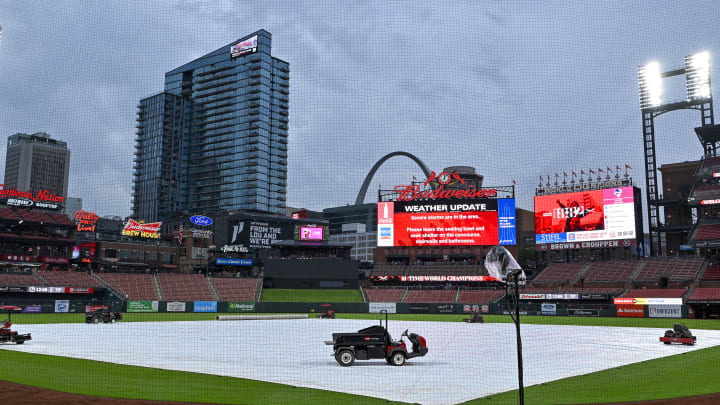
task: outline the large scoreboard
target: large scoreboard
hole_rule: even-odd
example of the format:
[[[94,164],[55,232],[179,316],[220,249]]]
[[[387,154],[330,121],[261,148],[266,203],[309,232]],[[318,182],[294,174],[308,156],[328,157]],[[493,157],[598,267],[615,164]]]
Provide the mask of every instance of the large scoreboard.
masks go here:
[[[382,247],[405,246],[460,246],[483,245],[516,245],[515,214],[515,200],[510,198],[452,198],[439,200],[386,201],[378,203],[377,246]]]
[[[639,189],[632,187],[613,188],[581,191],[568,193],[535,196],[535,218],[536,244],[552,244],[552,248],[584,248],[621,246],[616,242],[608,243],[598,243],[602,241],[623,241],[623,246],[635,245],[635,240],[641,236],[641,222]]]

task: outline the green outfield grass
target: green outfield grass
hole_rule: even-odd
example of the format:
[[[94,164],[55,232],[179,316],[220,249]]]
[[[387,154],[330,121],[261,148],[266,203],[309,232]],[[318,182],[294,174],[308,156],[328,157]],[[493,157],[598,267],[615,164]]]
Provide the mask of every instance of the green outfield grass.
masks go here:
[[[525,388],[525,402],[533,405],[578,404],[651,400],[703,395],[720,392],[720,378],[717,377],[720,372],[720,347],[713,347],[668,357],[641,362],[580,376],[568,378]],[[483,405],[488,404],[497,405],[518,403],[518,391],[516,390],[464,403]]]
[[[318,302],[322,303],[345,302],[360,303],[364,302],[361,292],[358,290],[336,289],[263,289],[261,297],[261,301],[266,302]]]
[[[61,357],[0,350],[0,379],[7,381],[78,394],[107,397],[204,403],[261,405],[276,404],[340,404],[351,405],[400,403],[368,397],[252,380],[211,375],[122,365]]]
[[[388,402],[366,397],[302,388],[251,380],[120,365],[84,360],[0,350],[0,379],[20,383],[79,394],[128,398],[232,404],[275,404],[336,403],[359,404]],[[720,379],[712,378],[720,372],[720,346],[653,360],[534,386],[526,387],[526,402],[534,404],[579,403],[642,400],[691,396],[720,392]],[[687,319],[564,317],[522,316],[523,324],[549,324],[628,327],[654,327],[667,330],[676,322],[683,322],[691,329],[720,329],[720,321]],[[125,313],[125,320],[130,322],[163,321],[213,320],[217,314],[199,313]],[[15,314],[12,320],[18,324],[84,322],[83,314]],[[391,320],[460,322],[463,315],[403,314],[389,314]],[[468,402],[482,404],[514,404],[517,400],[517,391],[511,391]],[[380,318],[380,314],[337,314],[342,318],[374,321]],[[508,315],[485,315],[485,322],[510,323]],[[482,383],[483,373],[479,371],[468,378],[478,378],[478,383]]]

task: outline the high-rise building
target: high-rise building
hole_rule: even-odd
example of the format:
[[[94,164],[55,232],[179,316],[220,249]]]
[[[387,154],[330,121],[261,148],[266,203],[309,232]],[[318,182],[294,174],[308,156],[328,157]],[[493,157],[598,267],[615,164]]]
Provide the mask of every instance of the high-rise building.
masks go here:
[[[67,197],[70,160],[70,152],[66,142],[54,139],[47,133],[35,133],[31,135],[20,133],[16,133],[8,138],[4,180],[5,189],[14,188],[23,191],[29,190],[35,193],[41,190],[48,191],[59,196]]]
[[[289,64],[271,56],[271,34],[261,29],[165,74],[165,92],[139,101],[135,161],[133,215],[147,221],[163,220],[177,212],[194,213],[209,213],[242,210],[283,215],[285,211],[287,171],[289,80]]]

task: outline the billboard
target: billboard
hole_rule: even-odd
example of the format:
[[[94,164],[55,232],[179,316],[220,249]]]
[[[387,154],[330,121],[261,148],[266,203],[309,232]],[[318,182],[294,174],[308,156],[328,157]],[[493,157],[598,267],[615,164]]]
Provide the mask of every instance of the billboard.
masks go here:
[[[321,226],[314,226],[310,225],[308,226],[298,226],[296,229],[296,239],[302,241],[321,241],[326,239],[327,232],[325,227]]]
[[[234,221],[229,224],[229,241],[228,245],[243,245],[252,249],[266,249],[270,248],[273,241],[278,240],[293,240],[294,224],[276,221],[263,221],[246,219],[248,220]]]
[[[382,247],[403,246],[447,246],[515,244],[515,203],[513,199],[470,198],[464,199],[453,198],[440,201],[436,200],[410,200],[378,203],[378,220],[377,245]]]
[[[258,39],[257,35],[249,38],[242,41],[237,44],[231,46],[231,56],[232,58],[247,54],[256,52]]]
[[[633,187],[623,187],[618,188],[584,191],[560,194],[535,196],[535,218],[536,244],[577,243],[606,240],[612,240],[633,239],[637,238],[635,213],[636,207]]]
[[[12,188],[8,189],[4,184],[0,184],[0,204],[25,208],[32,208],[58,210],[64,205],[64,197],[54,194],[48,190],[38,190],[35,194],[30,190],[22,191]]]
[[[159,231],[162,222],[148,223],[140,223],[130,218],[120,233],[124,236],[128,236],[146,238],[159,239],[161,235]]]

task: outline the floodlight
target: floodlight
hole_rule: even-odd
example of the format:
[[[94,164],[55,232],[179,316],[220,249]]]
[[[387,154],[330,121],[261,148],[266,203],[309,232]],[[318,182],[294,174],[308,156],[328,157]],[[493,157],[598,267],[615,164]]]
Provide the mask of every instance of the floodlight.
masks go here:
[[[641,109],[656,107],[662,104],[662,82],[659,62],[654,62],[654,61],[638,68],[639,88],[639,93]]]
[[[687,97],[688,101],[700,99],[710,99],[712,96],[710,82],[710,70],[709,53],[706,51],[685,57],[686,84],[687,90]]]

